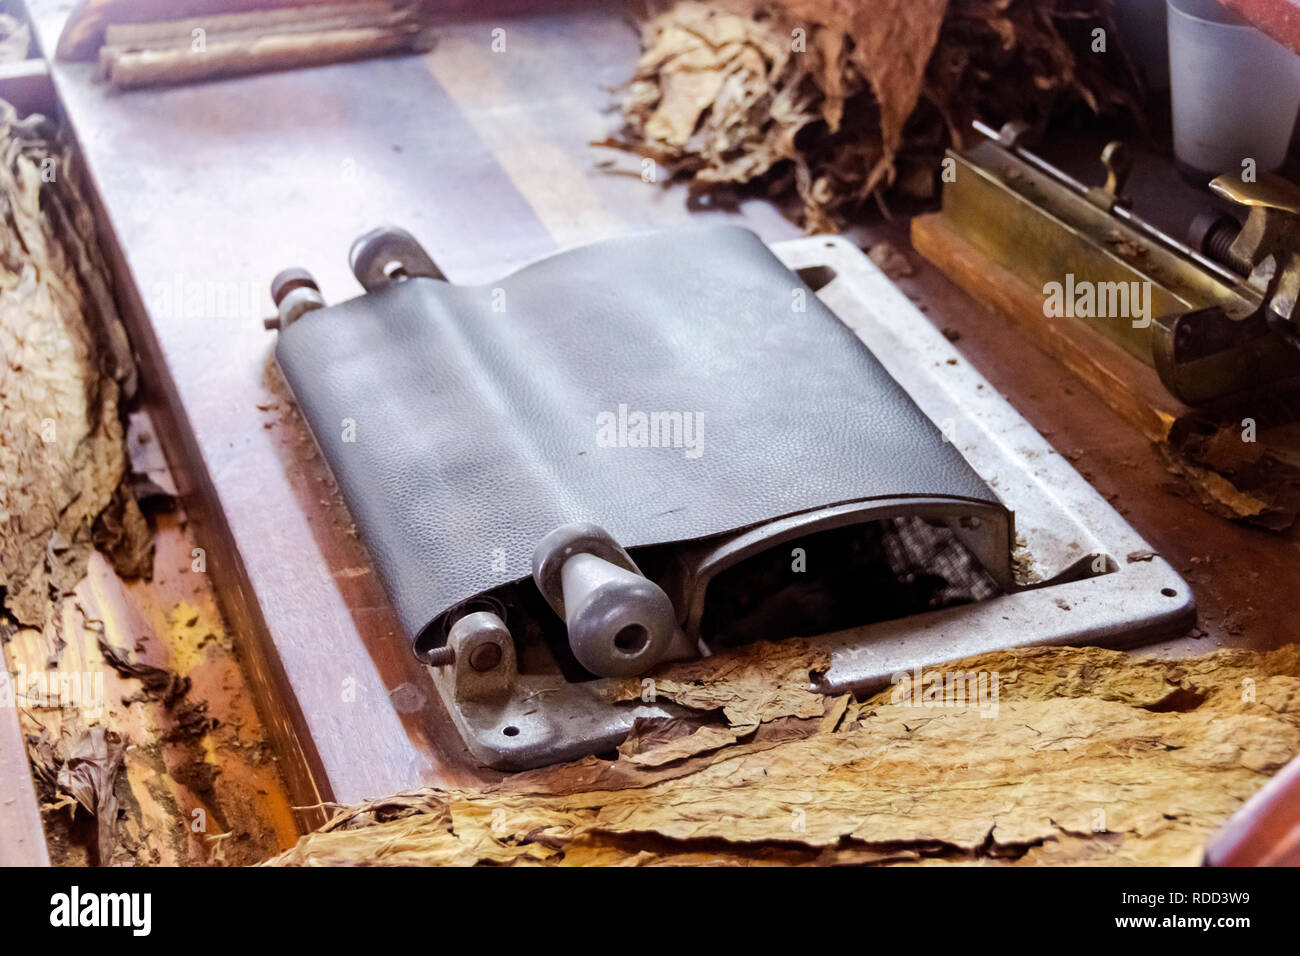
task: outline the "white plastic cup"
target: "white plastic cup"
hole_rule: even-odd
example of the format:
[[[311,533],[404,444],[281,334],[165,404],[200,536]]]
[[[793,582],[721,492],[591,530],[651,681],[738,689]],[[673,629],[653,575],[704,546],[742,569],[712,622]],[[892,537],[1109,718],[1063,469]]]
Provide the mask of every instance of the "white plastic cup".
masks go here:
[[[1240,173],[1245,160],[1253,160],[1258,171],[1273,171],[1283,164],[1300,105],[1300,57],[1213,0],[1168,0],[1168,26],[1174,143],[1177,160],[1210,178],[1223,173]]]

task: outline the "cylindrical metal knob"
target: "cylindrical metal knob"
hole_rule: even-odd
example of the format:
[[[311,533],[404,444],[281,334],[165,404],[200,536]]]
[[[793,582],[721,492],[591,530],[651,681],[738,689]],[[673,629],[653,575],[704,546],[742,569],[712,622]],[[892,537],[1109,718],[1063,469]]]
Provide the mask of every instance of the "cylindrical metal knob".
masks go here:
[[[318,292],[319,288],[312,274],[301,267],[291,267],[281,271],[271,281],[271,294],[274,303],[279,306],[286,295],[297,288],[308,288]]]
[[[590,554],[576,554],[565,562],[561,572],[569,642],[574,654],[586,669],[601,676],[630,676],[642,673],[660,661],[671,640],[676,620],[671,602],[660,587],[644,577]]]
[[[267,328],[284,329],[288,327],[305,313],[325,306],[325,301],[314,279],[309,272],[300,268],[290,268],[282,271],[272,280],[271,287],[272,298],[277,307],[277,316],[265,322]]]
[[[644,577],[625,551],[602,529],[592,524],[575,524],[559,527],[540,542],[533,559],[534,579],[546,600],[566,621],[570,648],[583,667],[601,677],[622,677],[642,674],[661,661],[671,643],[677,622],[672,602],[658,585]]]

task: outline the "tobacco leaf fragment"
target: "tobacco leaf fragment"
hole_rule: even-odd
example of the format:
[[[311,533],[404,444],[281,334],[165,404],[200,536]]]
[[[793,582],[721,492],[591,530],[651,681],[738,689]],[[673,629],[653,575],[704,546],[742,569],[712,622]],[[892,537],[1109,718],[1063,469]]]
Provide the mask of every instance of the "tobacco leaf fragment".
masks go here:
[[[110,644],[101,631],[98,640],[99,648],[109,666],[122,675],[140,680],[143,686],[143,697],[160,700],[169,706],[189,691],[191,686],[191,678],[178,676],[175,672],[131,659],[127,650]]]
[[[663,698],[696,711],[721,710],[738,737],[753,731],[759,724],[786,716],[821,717],[824,711],[824,698],[809,687],[813,676],[826,671],[830,662],[828,652],[804,639],[792,639],[780,642],[756,642],[715,657],[657,668],[648,678],[634,678],[616,682],[608,693],[615,702],[642,699],[650,679],[655,699]]]
[[[57,788],[73,797],[77,803],[94,816],[96,821],[98,859],[99,865],[108,865],[117,844],[116,827],[118,812],[118,802],[114,791],[125,747],[119,736],[103,727],[91,727],[84,731],[72,748],[67,761],[59,771],[57,777]]]
[[[1184,479],[1184,484],[1208,510],[1219,515],[1281,532],[1291,528],[1300,514],[1300,457],[1295,450],[1300,439],[1300,424],[1266,422],[1247,440],[1242,427],[1242,415],[1224,413],[1222,422],[1191,414],[1177,420],[1170,430],[1167,441],[1159,446],[1170,471]],[[1278,403],[1289,400],[1294,389],[1282,388]]]
[[[738,736],[728,728],[684,718],[638,718],[631,733],[618,748],[621,758],[632,764],[645,767],[657,767],[711,751],[736,742]]]
[[[915,274],[915,269],[908,258],[891,243],[887,241],[881,241],[871,246],[868,252],[868,257],[886,276],[892,280],[909,277]]]

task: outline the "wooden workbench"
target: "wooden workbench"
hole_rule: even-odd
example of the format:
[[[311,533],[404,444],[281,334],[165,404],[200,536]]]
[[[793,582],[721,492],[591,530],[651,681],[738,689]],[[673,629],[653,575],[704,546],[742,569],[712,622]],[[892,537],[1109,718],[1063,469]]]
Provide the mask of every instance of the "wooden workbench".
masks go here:
[[[619,3],[552,6],[545,14],[494,15],[486,9],[442,28],[430,54],[122,95],[95,83],[91,64],[54,64],[52,77],[98,197],[155,418],[239,645],[296,803],[351,802],[419,785],[483,779],[445,720],[431,682],[414,657],[309,437],[288,403],[270,360],[273,339],[259,321],[272,310],[266,284],[285,265],[311,269],[331,303],[360,293],[345,260],[352,238],[383,222],[413,231],[453,282],[486,281],[559,248],[631,231],[715,218],[742,222],[771,242],[798,234],[772,208],[756,200],[731,210],[687,211],[683,191],[641,181],[639,161],[588,148],[618,125],[609,90],[629,76],[640,45]],[[1223,522],[1183,495],[1151,446],[1065,371],[914,256],[917,275],[899,282],[938,325],[955,333],[966,357],[1108,497],[1196,589],[1205,635],[1162,644],[1160,653],[1185,654],[1227,644],[1270,648],[1300,635],[1300,567],[1294,539]],[[30,0],[39,43],[52,50],[68,6],[58,0]],[[864,227],[862,239],[887,237],[906,249],[904,224]],[[491,52],[492,29],[506,29],[506,52]]]

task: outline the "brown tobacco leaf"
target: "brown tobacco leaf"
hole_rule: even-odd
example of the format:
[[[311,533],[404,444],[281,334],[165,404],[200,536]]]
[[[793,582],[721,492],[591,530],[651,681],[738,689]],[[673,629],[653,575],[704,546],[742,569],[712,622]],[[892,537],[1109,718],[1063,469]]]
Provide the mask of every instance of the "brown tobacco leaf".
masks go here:
[[[57,774],[57,787],[75,799],[77,803],[94,816],[97,828],[97,848],[100,865],[107,865],[117,844],[116,832],[118,803],[115,793],[116,780],[123,759],[124,745],[119,736],[103,727],[92,727],[85,731],[73,746],[67,761]]]
[[[689,760],[685,771],[627,769],[622,783],[591,774],[592,760],[546,768],[479,790],[421,790],[341,811],[329,824],[271,862],[280,865],[483,863],[590,865],[983,863],[988,864],[1196,864],[1206,839],[1272,774],[1300,751],[1300,645],[1269,652],[1224,651],[1177,662],[1094,648],[1040,648],[988,654],[945,665],[943,672],[983,670],[1001,675],[995,707],[925,707],[887,691],[841,714],[839,730],[798,734],[764,744],[741,742]]]
[[[1190,414],[1177,420],[1170,429],[1167,442],[1159,446],[1171,472],[1182,476],[1190,489],[1207,509],[1219,515],[1279,531],[1291,528],[1300,512],[1300,459],[1295,450],[1300,444],[1300,424],[1267,424],[1246,439],[1239,416],[1226,416],[1226,424]],[[1282,400],[1294,397],[1284,393]]]
[[[813,188],[808,168],[794,144],[797,134],[820,117],[812,74],[827,72],[824,57],[836,51],[814,38],[798,56],[791,48],[791,23],[778,12],[770,19],[754,19],[751,5],[684,2],[645,23],[642,40],[645,51],[623,94],[624,135],[595,144],[630,150],[666,166],[673,173],[689,174],[692,194],[704,193],[722,184],[746,184],[770,175],[778,163],[792,162],[801,192]],[[830,70],[839,82],[839,69]]]
[[[189,691],[191,686],[190,678],[181,676],[172,671],[133,660],[127,650],[111,644],[101,631],[97,642],[107,664],[123,676],[139,679],[144,687],[140,699],[156,699],[169,706]]]
[[[149,531],[128,492],[118,490],[126,473],[123,424],[119,415],[120,394],[133,388],[135,372],[125,334],[108,289],[106,268],[94,241],[93,217],[77,190],[75,174],[49,123],[37,115],[19,121],[12,106],[0,101],[0,253],[0,471],[0,588],[5,591],[5,608],[21,623],[42,628],[48,622],[58,601],[84,576],[87,558],[99,540],[120,569],[138,574],[149,571]]]
[[[705,724],[685,718],[638,718],[631,733],[618,748],[621,758],[633,764],[644,767],[657,767],[721,748],[737,741],[737,735],[729,728]]]
[[[877,167],[868,174],[868,182],[893,173],[892,160],[902,143],[903,127],[916,106],[922,90],[927,65],[948,6],[948,0],[875,0],[868,4],[847,0],[778,0],[790,16],[818,25],[821,42],[845,49],[847,60],[869,81],[879,113],[879,130],[883,152]],[[824,59],[830,73],[824,80],[830,112],[825,116],[831,133],[837,132],[844,105],[841,59],[836,55]]]
[[[556,778],[553,768],[522,772],[506,778],[498,785],[503,792],[554,796],[599,790],[615,790],[627,787],[643,787],[651,783],[689,775],[712,762],[714,754],[705,753],[654,767],[640,766],[624,759],[608,760],[593,756],[568,764],[563,778]],[[727,752],[733,756],[762,753],[794,740],[802,739],[818,731],[819,721],[794,717],[784,717],[761,725],[742,741],[728,747]]]
[[[1040,125],[1063,98],[1081,99],[1095,110],[1136,107],[1133,79],[1121,54],[1093,54],[1089,46],[1093,28],[1113,29],[1104,0],[827,0],[683,0],[645,21],[642,38],[644,53],[624,89],[622,133],[595,144],[630,151],[651,159],[688,181],[692,198],[725,187],[748,187],[778,199],[797,197],[806,232],[829,232],[865,201],[889,186],[912,198],[932,198],[944,145],[963,141],[975,117],[998,123],[1014,118]]]
[[[648,677],[617,681],[610,693],[614,701],[643,700],[650,680],[655,699],[663,698],[696,711],[721,710],[738,737],[752,731],[760,724],[783,717],[822,717],[825,708],[824,697],[810,688],[812,675],[826,672],[830,662],[828,653],[803,639],[793,639],[777,643],[758,642],[709,658],[661,667]]]

